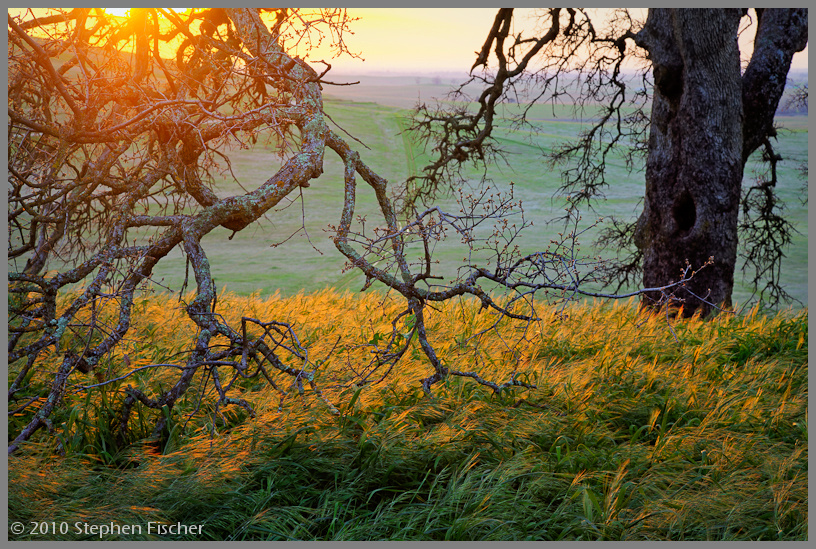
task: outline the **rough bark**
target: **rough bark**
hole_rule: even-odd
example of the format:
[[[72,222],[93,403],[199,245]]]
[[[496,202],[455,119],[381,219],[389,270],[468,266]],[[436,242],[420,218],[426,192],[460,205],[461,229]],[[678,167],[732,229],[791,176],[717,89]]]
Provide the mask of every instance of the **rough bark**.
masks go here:
[[[808,40],[808,9],[757,9],[758,26],[755,38],[755,50],[742,78],[742,89],[744,116],[743,139],[743,161],[761,145],[766,137],[775,134],[773,127],[773,119],[784,90],[786,79],[794,53],[801,51],[806,47]]]
[[[654,91],[646,172],[645,207],[636,227],[635,242],[643,253],[644,286],[657,286],[676,280],[687,261],[696,269],[712,258],[712,263],[696,275],[681,294],[685,301],[684,312],[688,315],[699,309],[706,315],[713,305],[731,304],[737,253],[740,194],[745,161],[772,129],[772,123],[793,53],[807,42],[806,15],[790,13],[796,10],[764,10],[760,15],[756,52],[744,77],[740,73],[740,55],[737,39],[739,23],[744,11],[736,9],[650,9],[646,24],[635,40],[646,50],[653,65]],[[656,297],[647,295],[644,303]]]

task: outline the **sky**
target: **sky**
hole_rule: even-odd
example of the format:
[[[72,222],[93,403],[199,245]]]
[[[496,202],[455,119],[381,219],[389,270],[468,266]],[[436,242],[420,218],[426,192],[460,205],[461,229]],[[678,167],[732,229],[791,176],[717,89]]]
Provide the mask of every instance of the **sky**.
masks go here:
[[[352,24],[353,35],[345,39],[351,51],[361,51],[364,61],[335,59],[333,66],[339,72],[353,72],[357,71],[374,72],[386,71],[397,72],[420,72],[449,71],[464,72],[470,69],[476,58],[476,50],[480,49],[491,26],[496,13],[495,9],[464,9],[460,8],[420,9],[387,8],[383,9],[349,9],[349,15],[361,18]]]
[[[476,58],[476,50],[480,49],[491,26],[496,12],[495,8],[438,8],[432,9],[382,8],[349,9],[348,15],[361,18],[350,25],[354,34],[344,37],[349,49],[359,53],[364,60],[346,57],[333,59],[327,50],[322,57],[333,65],[333,73],[360,74],[389,72],[397,74],[410,74],[444,72],[464,72],[469,70]],[[807,68],[808,49],[794,56],[792,68]],[[535,10],[516,10],[517,32]],[[750,50],[750,44],[753,33],[750,29],[741,36],[742,50]],[[108,12],[124,13],[126,8],[106,8]],[[322,59],[319,53],[313,58]]]
[[[339,72],[371,72],[386,71],[403,72],[468,71],[476,59],[476,50],[480,49],[493,22],[496,12],[495,8],[479,9],[464,8],[436,9],[382,8],[378,9],[348,9],[349,14],[362,18],[352,24],[354,35],[347,38],[346,42],[352,50],[361,51],[364,62],[357,60],[336,60],[331,64]],[[791,68],[807,68],[808,52],[807,47],[803,52],[796,54]],[[517,24],[521,25],[532,16],[536,10],[527,9],[516,11]],[[741,49],[750,51],[753,33],[750,29],[741,35]],[[645,10],[636,10],[641,12],[645,19]]]

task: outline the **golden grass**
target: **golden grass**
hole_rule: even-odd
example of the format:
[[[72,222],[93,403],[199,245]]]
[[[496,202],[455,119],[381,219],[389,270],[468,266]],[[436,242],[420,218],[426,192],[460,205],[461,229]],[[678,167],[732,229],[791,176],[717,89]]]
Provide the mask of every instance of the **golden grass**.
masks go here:
[[[271,467],[288,452],[299,452],[298,462],[314,460],[312,467],[339,467],[337,476],[362,468],[385,468],[379,476],[407,475],[427,500],[420,464],[453,474],[440,496],[451,504],[492,516],[507,496],[538,509],[536,501],[562,501],[553,517],[567,516],[569,538],[595,535],[602,539],[697,539],[762,538],[799,539],[807,530],[807,311],[764,315],[755,310],[745,315],[667,322],[663,316],[639,313],[633,303],[588,303],[567,307],[564,318],[543,307],[541,322],[525,326],[503,321],[493,331],[466,341],[497,320],[466,299],[437,305],[428,315],[429,336],[443,363],[501,383],[519,374],[539,386],[533,390],[514,388],[499,396],[467,379],[454,378],[433,386],[434,398],[425,398],[418,381],[433,371],[416,343],[382,383],[357,388],[350,373],[368,362],[374,334],[391,332],[390,320],[403,309],[400,301],[375,293],[356,296],[329,291],[289,297],[219,296],[217,310],[228,324],[238,328],[242,316],[290,323],[309,352],[309,370],[323,360],[314,378],[341,416],[330,415],[327,405],[308,390],[300,397],[294,390],[281,402],[281,395],[263,383],[239,384],[231,396],[245,398],[258,414],[253,420],[237,406],[222,407],[221,417],[213,414],[214,391],[196,381],[173,415],[174,438],[160,447],[148,440],[122,449],[116,462],[134,467],[114,474],[119,505],[135,517],[172,517],[176,506],[169,492],[245,494],[252,471]],[[26,501],[76,521],[86,503],[106,518],[115,510],[88,502],[75,485],[101,464],[79,454],[53,461],[54,443],[43,435],[10,460],[10,481],[15,487],[13,501]],[[131,367],[155,362],[182,362],[196,331],[176,300],[160,295],[139,302],[130,338],[105,364],[109,376],[124,374],[121,355],[129,354]],[[174,382],[177,371],[157,369],[125,381],[152,395]],[[251,524],[267,524],[273,517],[260,503],[250,505]],[[105,411],[100,395],[93,393],[88,421]],[[86,397],[80,392],[67,400],[66,407],[81,405]],[[328,465],[335,450],[353,461]],[[107,390],[109,402],[121,401],[120,387]],[[284,459],[292,475],[310,475]],[[285,374],[275,380],[288,389]],[[558,537],[545,528],[537,535]],[[74,494],[70,503],[58,494]],[[397,498],[390,506],[409,504]]]

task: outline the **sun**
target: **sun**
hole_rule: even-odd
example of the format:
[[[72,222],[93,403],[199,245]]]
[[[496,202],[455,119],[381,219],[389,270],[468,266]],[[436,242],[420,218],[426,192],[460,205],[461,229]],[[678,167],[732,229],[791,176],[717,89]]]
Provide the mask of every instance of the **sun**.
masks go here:
[[[104,11],[112,15],[120,17],[127,17],[130,8],[104,8]]]
[[[103,8],[104,11],[109,14],[118,17],[128,17],[130,12],[131,8]],[[168,8],[172,11],[178,14],[186,12],[190,8]]]

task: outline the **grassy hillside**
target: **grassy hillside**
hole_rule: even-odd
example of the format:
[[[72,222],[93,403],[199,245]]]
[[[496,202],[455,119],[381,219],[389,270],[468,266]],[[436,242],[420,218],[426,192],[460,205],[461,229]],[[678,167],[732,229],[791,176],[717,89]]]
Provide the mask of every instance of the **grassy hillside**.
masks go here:
[[[127,444],[112,435],[111,426],[127,384],[153,395],[179,374],[171,368],[154,368],[100,389],[84,392],[78,385],[97,383],[93,374],[77,378],[62,410],[53,417],[54,437],[41,432],[9,460],[9,521],[26,524],[26,533],[9,539],[622,539],[807,539],[808,310],[769,317],[754,313],[667,324],[664,317],[640,315],[631,303],[575,305],[559,320],[548,309],[522,340],[511,326],[463,346],[461,336],[473,333],[492,320],[472,302],[446,302],[429,320],[430,337],[443,360],[477,369],[486,377],[502,381],[514,372],[538,386],[531,390],[517,388],[495,395],[469,380],[456,378],[434,387],[434,398],[426,398],[417,381],[431,370],[415,347],[383,383],[363,388],[342,385],[364,360],[372,335],[386,326],[399,304],[371,293],[363,296],[326,292],[268,299],[221,295],[218,309],[232,325],[243,315],[291,322],[318,369],[314,378],[339,415],[308,389],[301,397],[291,387],[285,400],[259,380],[240,380],[235,392],[256,410],[254,419],[238,406],[213,409],[213,389],[201,373],[170,417],[167,437],[154,441],[149,435],[157,414],[141,406],[132,419]],[[195,328],[172,297],[156,296],[142,300],[126,344],[101,364],[111,379],[133,367],[178,360]],[[96,525],[137,525],[143,529],[122,535],[75,532],[76,523]],[[157,535],[148,522],[202,526],[201,535]],[[42,521],[71,525],[65,534],[31,535],[31,524]],[[13,427],[27,418],[10,417]],[[521,343],[507,352],[509,340]],[[290,382],[275,378],[284,390]]]
[[[265,296],[279,291],[285,296],[330,287],[353,290],[361,288],[364,278],[354,271],[343,273],[344,259],[330,241],[327,226],[338,222],[342,204],[342,167],[333,154],[326,154],[325,174],[303,193],[303,197],[285,205],[229,240],[230,230],[216,230],[204,240],[217,286],[245,296],[259,290]],[[331,119],[370,148],[356,145],[364,160],[396,186],[422,165],[426,157],[403,132],[409,112],[405,107],[443,94],[447,87],[424,78],[418,85],[414,77],[366,78],[359,87],[327,88],[326,110]],[[540,126],[531,134],[510,129],[498,130],[496,136],[509,153],[510,164],[493,166],[489,174],[498,188],[506,189],[512,180],[517,196],[522,199],[527,217],[535,224],[522,243],[528,251],[537,250],[562,228],[549,222],[563,211],[563,201],[556,194],[561,175],[542,164],[540,154],[579,134],[583,125],[573,118],[569,107],[536,106],[529,113]],[[807,117],[778,117],[778,123],[785,129],[780,131],[778,149],[786,160],[781,164],[779,194],[787,205],[786,214],[801,234],[796,234],[782,269],[782,282],[787,291],[803,303],[807,303],[807,240],[808,226],[807,205],[801,202],[803,182],[797,175],[799,164],[807,159]],[[613,183],[606,191],[606,200],[596,202],[596,212],[583,212],[586,225],[599,216],[633,219],[639,214],[643,191],[643,173],[628,173],[622,159],[610,160],[608,177]],[[272,145],[231,153],[233,171],[243,187],[252,189],[268,178],[281,163]],[[184,278],[184,261],[178,250],[158,265],[154,278],[177,291]],[[460,265],[463,254],[456,241],[436,248],[441,275],[451,274]],[[359,191],[357,214],[367,215],[371,224],[379,219],[371,192]],[[221,195],[241,190],[229,173],[213,184]],[[738,272],[734,299],[739,304],[748,302],[752,294]],[[753,178],[759,163],[751,162],[746,170],[746,180]],[[598,232],[592,230],[583,240],[586,251]],[[507,105],[506,116],[519,106]],[[600,249],[601,254],[611,258],[611,252]],[[294,234],[284,245],[273,246]],[[442,201],[444,208],[453,205]],[[480,175],[473,171],[474,181]]]

